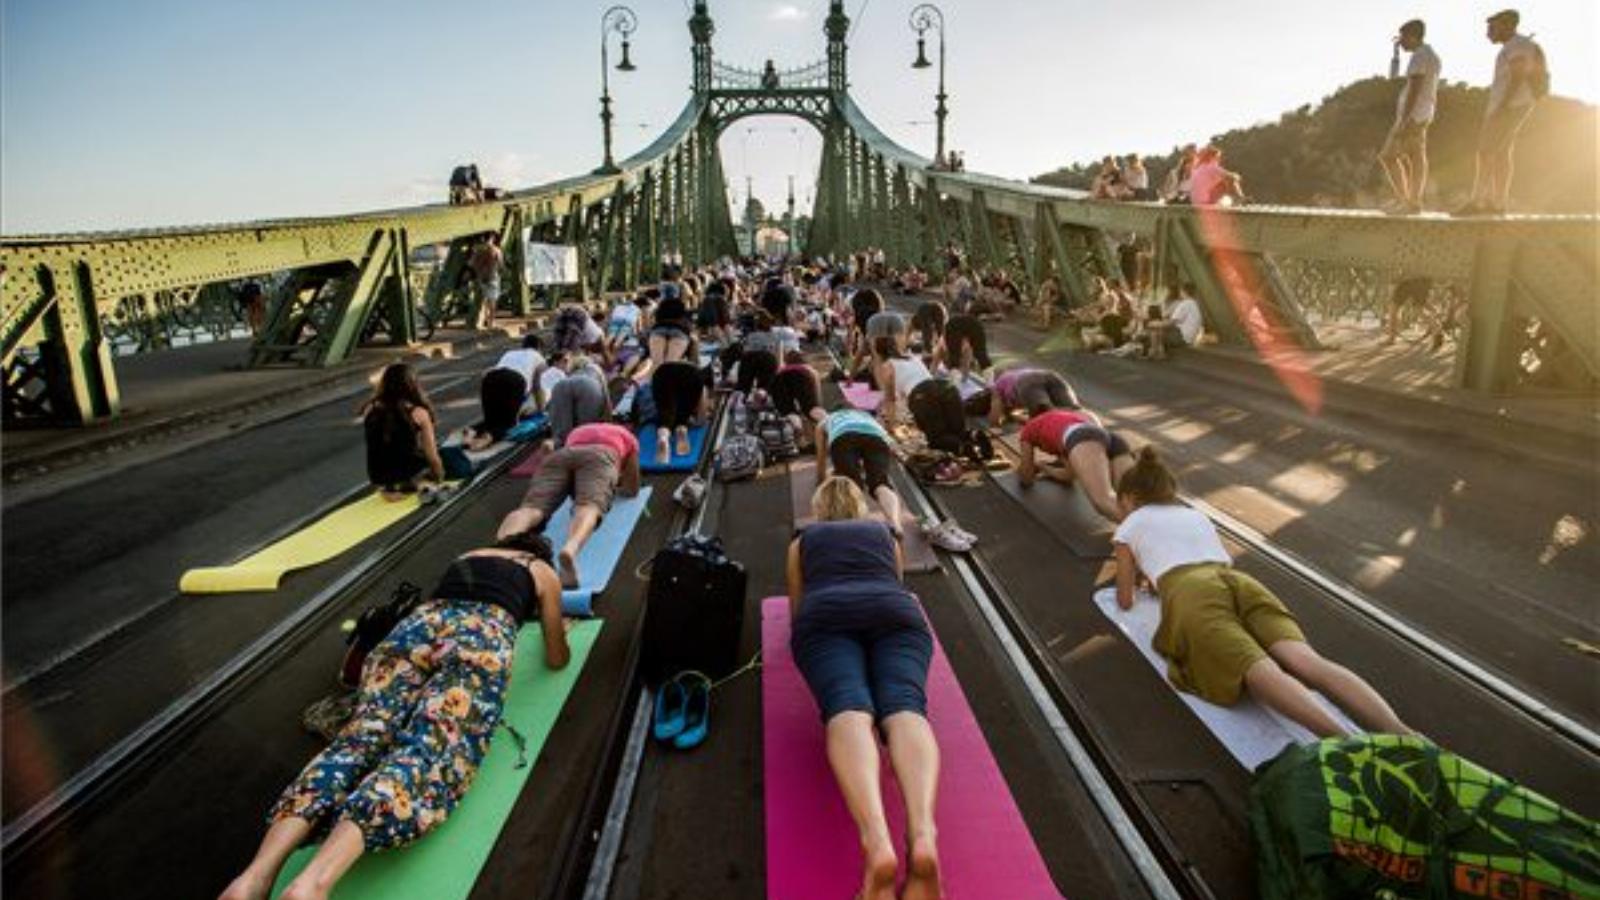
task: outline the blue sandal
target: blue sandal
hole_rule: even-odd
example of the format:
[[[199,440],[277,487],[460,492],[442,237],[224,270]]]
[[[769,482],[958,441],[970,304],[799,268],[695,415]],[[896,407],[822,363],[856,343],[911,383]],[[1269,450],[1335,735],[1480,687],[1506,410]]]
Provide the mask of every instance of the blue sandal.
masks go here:
[[[670,741],[676,738],[684,731],[687,693],[676,677],[663,683],[657,693],[656,697],[653,732],[657,741]]]
[[[708,733],[709,721],[711,680],[700,672],[683,672],[674,679],[680,690],[686,693],[681,730],[673,739],[673,745],[680,750],[691,749],[703,743]],[[681,683],[685,680],[689,682],[687,686]]]

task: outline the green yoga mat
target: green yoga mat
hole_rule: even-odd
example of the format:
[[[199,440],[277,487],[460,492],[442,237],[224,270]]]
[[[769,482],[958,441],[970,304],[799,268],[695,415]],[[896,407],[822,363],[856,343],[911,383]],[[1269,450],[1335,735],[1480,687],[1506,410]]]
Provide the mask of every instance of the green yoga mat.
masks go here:
[[[518,770],[518,750],[515,740],[499,728],[472,785],[449,819],[409,847],[364,855],[340,882],[331,896],[337,900],[447,900],[468,896],[534,766],[537,758],[596,641],[602,624],[598,619],[578,622],[568,634],[572,657],[568,667],[554,672],[545,668],[543,642],[537,622],[522,628],[502,719],[525,737],[527,766]],[[313,857],[316,847],[305,847],[290,856],[272,891],[275,898]]]

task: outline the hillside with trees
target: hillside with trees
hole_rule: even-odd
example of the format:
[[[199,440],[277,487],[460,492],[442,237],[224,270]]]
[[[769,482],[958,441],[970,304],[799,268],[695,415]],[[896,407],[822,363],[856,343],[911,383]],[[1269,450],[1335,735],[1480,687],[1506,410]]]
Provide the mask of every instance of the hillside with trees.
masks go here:
[[[1255,203],[1366,208],[1378,206],[1391,195],[1375,157],[1393,120],[1401,81],[1374,78],[1352,83],[1313,106],[1308,104],[1283,115],[1277,122],[1237,129],[1209,138],[1225,152],[1225,165],[1243,176],[1245,190]],[[1538,104],[1515,145],[1517,171],[1511,200],[1513,212],[1586,213],[1600,212],[1600,184],[1597,180],[1597,131],[1600,127],[1596,106],[1553,95]],[[1428,137],[1431,176],[1426,199],[1430,210],[1450,209],[1466,200],[1473,179],[1475,146],[1488,90],[1444,81],[1439,85],[1438,110]],[[1093,161],[1064,167],[1034,179],[1036,183],[1087,189],[1100,163]],[[1145,156],[1156,188],[1177,160],[1177,148],[1166,154]],[[1106,152],[1126,156],[1133,148],[1106,148]],[[1203,145],[1205,135],[1192,138]]]

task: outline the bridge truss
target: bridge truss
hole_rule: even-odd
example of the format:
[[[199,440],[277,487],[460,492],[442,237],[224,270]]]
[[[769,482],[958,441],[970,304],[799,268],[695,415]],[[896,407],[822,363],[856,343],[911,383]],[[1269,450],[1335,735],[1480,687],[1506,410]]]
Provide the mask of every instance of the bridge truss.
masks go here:
[[[1006,269],[1029,296],[1053,277],[1067,305],[1090,303],[1092,277],[1121,281],[1115,242],[1139,234],[1153,246],[1156,280],[1192,283],[1220,340],[1235,344],[1315,345],[1309,318],[1352,307],[1379,308],[1398,279],[1423,277],[1458,287],[1466,299],[1467,322],[1457,346],[1456,382],[1469,389],[1500,394],[1517,389],[1533,355],[1589,386],[1600,374],[1600,322],[1597,318],[1600,225],[1594,216],[1466,220],[1391,218],[1366,212],[1286,208],[1208,209],[1093,200],[1078,192],[940,168],[886,137],[856,105],[849,91],[847,56],[849,20],[836,0],[825,23],[827,59],[798,69],[764,71],[726,66],[713,59],[714,22],[702,0],[689,20],[694,64],[694,94],[671,127],[612,174],[591,174],[518,191],[506,198],[464,206],[439,205],[328,218],[279,220],[240,225],[0,238],[0,347],[5,371],[5,416],[89,423],[118,414],[112,339],[134,333],[141,348],[161,346],[177,321],[199,322],[221,334],[237,325],[232,291],[246,279],[268,286],[268,314],[250,349],[250,366],[339,364],[362,342],[413,343],[419,306],[435,320],[477,320],[466,264],[477,239],[498,234],[511,272],[509,303],[523,315],[534,307],[534,292],[521,276],[525,240],[565,243],[579,248],[581,300],[655,280],[664,255],[678,254],[691,266],[737,253],[717,138],[731,123],[751,115],[801,117],[822,133],[823,149],[807,252],[837,257],[868,245],[883,247],[891,265],[937,268],[948,243],[960,245],[976,265]],[[438,268],[421,278],[412,263],[416,248],[446,247]]]

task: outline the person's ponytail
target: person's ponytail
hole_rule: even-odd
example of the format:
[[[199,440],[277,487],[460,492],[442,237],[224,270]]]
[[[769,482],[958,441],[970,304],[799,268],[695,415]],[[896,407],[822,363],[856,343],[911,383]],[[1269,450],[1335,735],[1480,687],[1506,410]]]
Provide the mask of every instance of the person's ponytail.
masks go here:
[[[1128,497],[1137,505],[1173,503],[1177,501],[1177,479],[1162,459],[1154,444],[1147,444],[1138,451],[1134,466],[1123,475],[1117,485],[1118,495]]]

